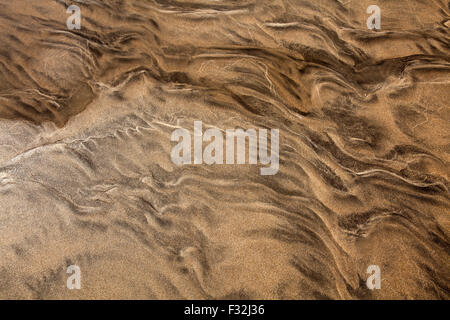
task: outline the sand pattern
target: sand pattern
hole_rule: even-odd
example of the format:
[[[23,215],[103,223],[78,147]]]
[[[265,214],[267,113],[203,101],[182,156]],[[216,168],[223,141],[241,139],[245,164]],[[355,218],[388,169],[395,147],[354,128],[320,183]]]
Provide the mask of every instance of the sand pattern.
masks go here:
[[[185,0],[0,0],[0,215],[0,299],[446,299],[450,298],[450,200],[449,196],[450,126],[450,4],[443,0],[360,1],[328,0]],[[175,165],[170,159],[173,129],[184,128],[192,132],[194,121],[202,121],[204,129],[279,128],[279,172],[271,176],[260,175],[258,165]],[[82,273],[82,289],[67,290],[67,266],[78,265]],[[381,290],[368,290],[366,268],[372,264],[381,267]],[[381,30],[369,30],[366,25],[368,5],[381,7]],[[81,29],[68,29],[66,8],[73,3],[81,9]]]

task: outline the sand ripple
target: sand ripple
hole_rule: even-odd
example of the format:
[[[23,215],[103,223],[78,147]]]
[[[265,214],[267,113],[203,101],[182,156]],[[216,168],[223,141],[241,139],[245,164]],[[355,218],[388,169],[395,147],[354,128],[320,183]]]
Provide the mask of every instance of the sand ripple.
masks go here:
[[[113,0],[64,1],[60,0],[0,0],[0,262],[0,298],[192,298],[367,299],[400,298],[448,299],[450,279],[449,159],[450,43],[448,1],[378,1],[382,11],[382,30],[368,31],[366,8],[375,1],[245,0],[241,1]],[[176,128],[192,129],[194,120],[201,120],[206,128],[280,128],[280,170],[275,176],[261,176],[256,165],[200,165],[176,166],[170,161],[171,133]],[[73,263],[82,268],[82,290],[66,289],[66,268]],[[72,3],[81,7],[82,29],[68,30],[66,7]],[[382,273],[382,290],[367,290],[367,266],[379,265]]]

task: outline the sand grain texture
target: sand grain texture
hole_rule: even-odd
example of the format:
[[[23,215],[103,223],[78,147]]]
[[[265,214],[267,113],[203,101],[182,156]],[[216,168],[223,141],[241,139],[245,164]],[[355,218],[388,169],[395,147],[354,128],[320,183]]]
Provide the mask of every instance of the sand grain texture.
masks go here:
[[[448,1],[403,0],[399,1],[205,0],[88,0],[82,1],[42,0],[0,1],[0,299],[90,299],[94,298],[155,299],[448,299],[450,295],[450,201],[449,197],[450,123],[450,10]],[[280,170],[275,176],[261,176],[257,165],[174,165],[170,159],[172,130],[182,127],[192,131],[194,120],[201,120],[206,128],[278,128],[280,132]],[[74,263],[82,270],[82,290],[66,289],[66,268]],[[367,30],[367,6],[378,4],[382,11],[382,30]],[[382,290],[367,290],[367,266],[379,265],[382,273]],[[82,29],[68,30],[66,9],[71,3],[81,7]]]

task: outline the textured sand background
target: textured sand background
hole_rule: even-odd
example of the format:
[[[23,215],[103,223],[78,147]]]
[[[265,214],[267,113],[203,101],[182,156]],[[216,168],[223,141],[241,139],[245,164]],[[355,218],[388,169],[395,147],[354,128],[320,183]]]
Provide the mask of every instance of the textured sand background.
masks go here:
[[[450,123],[450,38],[449,1],[440,0],[320,0],[215,0],[72,0],[0,0],[0,298],[54,299],[77,298],[169,298],[392,299],[448,299],[450,295],[450,201],[449,197]],[[199,165],[175,166],[170,159],[172,130],[182,127],[192,131],[194,120],[202,120],[205,128],[278,128],[280,132],[280,170],[275,176],[261,176],[255,165]],[[81,266],[82,290],[66,289],[67,267],[71,264]],[[381,7],[382,30],[368,30],[366,8],[373,3]],[[382,289],[370,291],[366,286],[368,265],[381,266]],[[81,30],[68,30],[66,9],[71,3],[81,7]]]

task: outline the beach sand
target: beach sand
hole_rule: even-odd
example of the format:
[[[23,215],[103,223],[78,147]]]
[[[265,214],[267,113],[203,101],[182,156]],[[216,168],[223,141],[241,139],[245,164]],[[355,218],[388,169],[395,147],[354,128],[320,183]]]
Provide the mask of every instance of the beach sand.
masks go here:
[[[448,299],[450,295],[450,200],[449,196],[450,126],[450,16],[449,1],[318,0],[214,0],[84,0],[0,0],[0,265],[0,299]],[[194,121],[202,121],[204,129],[279,129],[279,171],[274,175],[260,175],[261,165],[196,164],[177,166],[171,160],[171,132],[182,127],[192,132]],[[381,8],[381,29],[369,30],[366,23],[370,4]],[[68,266],[77,265],[81,272],[81,289],[67,289]],[[366,284],[371,264],[380,267],[382,288],[370,290]],[[69,30],[67,6],[76,5],[81,9],[81,28]]]

